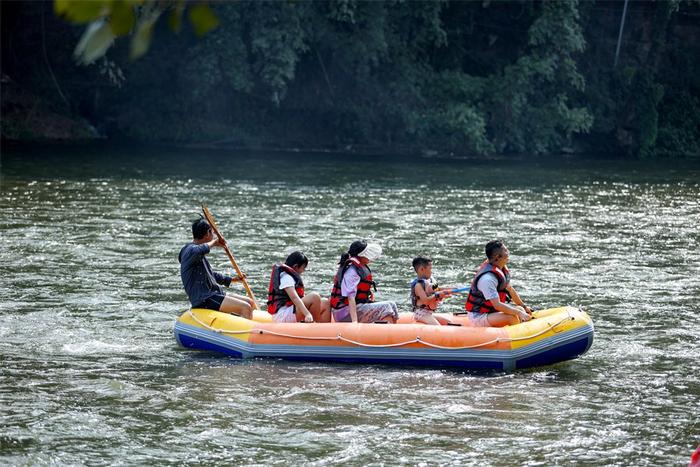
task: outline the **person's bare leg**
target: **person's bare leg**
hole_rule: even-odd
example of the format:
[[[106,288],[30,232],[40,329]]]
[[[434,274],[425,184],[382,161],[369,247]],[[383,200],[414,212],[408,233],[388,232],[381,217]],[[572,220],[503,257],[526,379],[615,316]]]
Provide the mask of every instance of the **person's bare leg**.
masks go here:
[[[332,318],[332,312],[330,304],[330,300],[322,297],[321,302],[321,306],[323,315],[327,317],[327,321],[324,322],[331,322]]]
[[[330,322],[330,308],[326,312],[324,309],[322,300],[319,294],[315,292],[313,292],[306,295],[302,298],[302,301],[307,308],[311,313],[313,317],[315,322],[319,323],[323,323]]]
[[[443,316],[433,316],[438,322],[441,325],[453,324],[453,321]]]
[[[416,320],[416,321],[424,324],[433,325],[439,325],[441,324],[439,320],[434,316],[426,313],[422,315],[420,319]]]
[[[247,296],[229,292],[227,295],[239,300],[247,303],[253,308],[255,308],[255,304],[253,300]]]
[[[250,303],[239,299],[230,295],[227,295],[222,302],[219,311],[226,313],[236,314],[247,319],[252,319],[252,312],[253,308]]]
[[[487,316],[487,321],[491,327],[503,327],[505,326],[519,324],[520,322],[519,318],[513,315],[509,315],[501,312],[496,312],[494,313],[489,313]]]

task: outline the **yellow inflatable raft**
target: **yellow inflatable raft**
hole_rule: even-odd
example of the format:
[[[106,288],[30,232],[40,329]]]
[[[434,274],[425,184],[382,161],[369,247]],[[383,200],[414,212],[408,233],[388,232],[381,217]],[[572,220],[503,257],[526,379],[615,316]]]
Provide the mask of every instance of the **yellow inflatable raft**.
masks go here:
[[[347,362],[432,366],[430,367],[457,367],[469,369],[512,370],[551,364],[572,359],[586,352],[592,344],[594,329],[591,318],[584,311],[571,307],[563,307],[534,312],[535,319],[521,324],[499,328],[470,327],[466,317],[455,316],[450,318],[463,326],[432,326],[413,322],[412,314],[404,313],[397,324],[315,323],[274,323],[267,312],[256,310],[253,321],[207,309],[191,309],[182,314],[175,323],[174,334],[180,345],[187,348],[221,352],[239,358],[264,357],[303,361]]]

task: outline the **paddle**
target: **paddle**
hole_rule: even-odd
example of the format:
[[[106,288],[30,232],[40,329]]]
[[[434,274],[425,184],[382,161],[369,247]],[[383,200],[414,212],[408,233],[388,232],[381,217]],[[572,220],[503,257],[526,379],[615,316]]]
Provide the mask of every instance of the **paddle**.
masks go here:
[[[467,292],[470,290],[470,287],[461,287],[463,288],[459,288],[447,289],[443,291],[438,290],[438,291],[434,293],[439,297],[443,292],[447,292],[451,295],[456,294]]]
[[[470,288],[469,286],[466,287],[450,289],[446,290],[449,291],[450,295],[462,293],[467,292],[471,289]],[[464,315],[469,313],[465,311],[464,311],[462,312],[454,312],[453,315]],[[534,313],[536,311],[535,309],[531,307],[532,314],[530,312],[531,319],[535,319],[535,317],[532,313]],[[441,291],[437,291],[435,294],[439,296],[440,292]]]
[[[230,250],[227,244],[224,244],[223,247],[227,255],[239,278],[241,278],[242,283],[249,297],[252,299],[255,309],[260,309],[253,293],[248,283],[246,278],[241,271]],[[225,241],[217,226],[212,214],[206,206],[202,204],[202,210],[207,221],[218,238]]]

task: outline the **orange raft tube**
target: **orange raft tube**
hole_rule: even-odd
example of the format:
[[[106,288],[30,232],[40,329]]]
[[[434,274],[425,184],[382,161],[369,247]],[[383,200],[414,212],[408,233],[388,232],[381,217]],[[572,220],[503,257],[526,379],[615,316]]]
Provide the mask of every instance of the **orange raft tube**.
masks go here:
[[[268,357],[288,360],[415,365],[437,367],[457,367],[469,369],[512,370],[551,364],[572,359],[586,352],[592,344],[594,329],[591,318],[582,310],[572,307],[562,307],[534,312],[535,319],[521,324],[499,328],[470,327],[466,317],[454,316],[450,318],[463,326],[431,326],[414,322],[411,313],[402,313],[398,324],[316,323],[273,323],[268,312],[256,311],[252,320],[206,309],[191,309],[182,314],[175,323],[174,334],[179,344],[187,348],[221,352],[237,358]]]

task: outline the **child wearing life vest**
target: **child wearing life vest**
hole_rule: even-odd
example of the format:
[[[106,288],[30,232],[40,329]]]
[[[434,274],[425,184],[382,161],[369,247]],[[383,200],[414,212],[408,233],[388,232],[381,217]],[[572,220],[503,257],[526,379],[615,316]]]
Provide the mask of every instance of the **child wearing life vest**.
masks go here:
[[[477,270],[471,283],[469,293],[465,306],[471,326],[480,327],[499,327],[516,324],[531,319],[532,310],[525,305],[510,283],[510,273],[506,265],[509,260],[509,251],[502,240],[494,240],[487,243],[485,250],[487,258]],[[515,305],[506,302],[512,301]]]
[[[334,278],[334,282],[330,300],[330,304],[333,310],[333,316],[336,322],[352,322],[369,323],[380,322],[395,323],[398,318],[398,312],[397,305],[390,301],[374,302],[374,293],[376,286],[368,264],[380,257],[382,250],[380,245],[359,240],[352,243],[348,251],[341,256],[338,269]]]
[[[440,301],[451,293],[449,290],[441,291],[436,291],[437,285],[432,276],[432,259],[425,257],[419,256],[414,258],[412,264],[417,276],[411,283],[411,301],[414,314],[414,321],[431,325],[441,325],[452,324],[452,321],[442,316],[435,316],[433,313],[438,307]]]
[[[302,322],[330,322],[330,309],[327,301],[322,300],[319,294],[314,292],[305,294],[303,281],[301,277],[308,265],[308,259],[301,251],[295,251],[288,256],[283,264],[277,264],[273,265],[268,291],[267,309],[269,313],[273,315],[273,321],[287,323]]]

